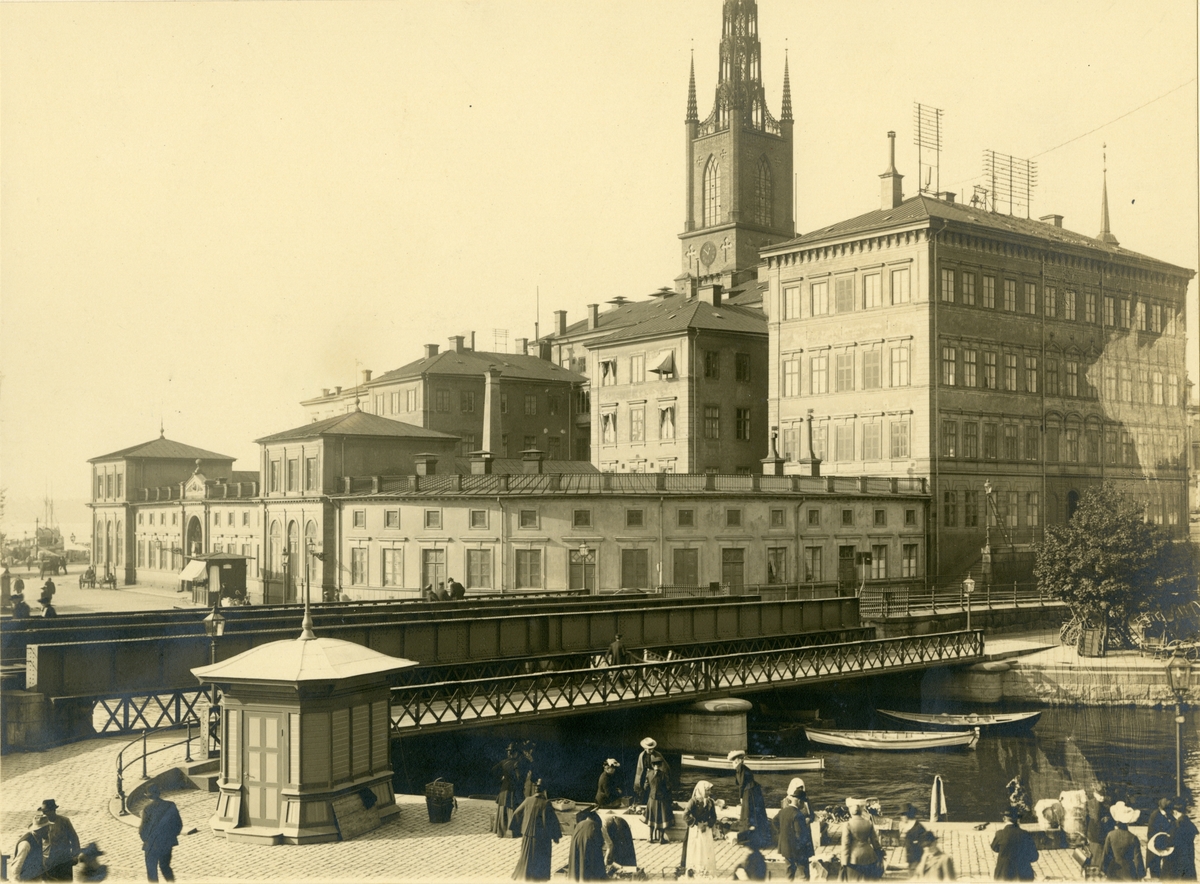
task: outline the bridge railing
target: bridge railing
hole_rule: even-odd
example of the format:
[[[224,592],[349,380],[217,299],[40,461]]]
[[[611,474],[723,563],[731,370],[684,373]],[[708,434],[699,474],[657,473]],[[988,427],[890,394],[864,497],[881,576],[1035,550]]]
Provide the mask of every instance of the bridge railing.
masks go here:
[[[560,715],[590,707],[624,706],[702,698],[707,695],[737,693],[789,683],[812,683],[861,674],[883,673],[974,659],[983,654],[983,634],[972,631],[757,652],[651,662],[599,669],[589,668],[538,674],[477,679],[471,682],[446,682],[393,688],[391,711],[393,733],[491,723],[502,718]]]
[[[973,593],[968,596],[962,583],[927,587],[912,585],[866,586],[860,594],[860,615],[866,619],[916,616],[968,610],[988,610],[999,607],[1045,606],[1059,606],[1062,602],[1044,593],[1037,583],[986,584],[978,581]]]

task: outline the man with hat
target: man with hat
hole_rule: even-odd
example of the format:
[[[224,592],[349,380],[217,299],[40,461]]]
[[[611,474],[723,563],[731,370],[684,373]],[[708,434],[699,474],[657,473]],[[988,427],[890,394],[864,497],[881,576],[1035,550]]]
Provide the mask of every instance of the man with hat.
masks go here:
[[[726,759],[734,763],[735,781],[739,791],[740,814],[739,819],[739,831],[755,830],[755,839],[760,839],[759,847],[770,846],[770,821],[766,814],[765,801],[763,797],[761,787],[757,784],[753,771],[745,765],[746,751],[739,749],[729,751]]]
[[[793,880],[798,870],[804,880],[809,880],[809,860],[814,853],[804,781],[797,777],[790,781],[787,795],[772,824],[778,833],[777,851],[786,862],[788,879]]]
[[[47,824],[43,845],[44,879],[49,880],[71,880],[73,864],[80,848],[79,839],[73,826],[68,818],[57,813],[57,806],[54,799],[46,799],[39,807],[35,822],[43,816]]]
[[[1142,880],[1146,871],[1140,841],[1137,837],[1128,831],[1128,826],[1137,822],[1140,812],[1121,801],[1112,805],[1111,811],[1114,827],[1107,837],[1104,845],[1100,867],[1102,875],[1109,880]]]
[[[1039,854],[1032,835],[1019,827],[1020,809],[1011,805],[1005,812],[1007,824],[996,832],[991,845],[993,851],[998,853],[993,878],[998,881],[1034,881],[1032,863],[1038,860]]]
[[[1194,823],[1186,814],[1187,802],[1185,798],[1178,796],[1173,801],[1173,815],[1175,819],[1176,828],[1173,840],[1173,846],[1163,851],[1161,869],[1164,880],[1197,880],[1195,856],[1195,840],[1200,833]]]
[[[12,596],[12,618],[19,619],[29,618],[31,613],[30,607],[24,598],[23,593],[20,589],[14,589]]]
[[[901,824],[899,831],[901,841],[905,849],[905,859],[911,874],[919,864],[924,852],[926,829],[917,819],[917,808],[909,802],[904,812],[904,820]]]
[[[636,800],[640,803],[644,803],[647,790],[647,780],[656,760],[662,761],[666,771],[665,759],[657,750],[657,743],[652,737],[646,737],[640,743],[643,751],[639,755],[635,769],[634,792]]]
[[[1085,807],[1085,836],[1088,843],[1090,853],[1089,868],[1099,870],[1102,854],[1103,846],[1108,834],[1113,828],[1109,802],[1104,785],[1097,784],[1088,798]]]
[[[182,820],[175,804],[161,797],[161,789],[157,783],[151,782],[145,787],[149,800],[143,808],[139,834],[143,843],[148,882],[157,882],[160,867],[165,881],[174,881],[171,863],[173,847],[178,844],[178,836],[182,829]]]
[[[608,758],[604,763],[603,770],[599,778],[595,802],[600,808],[616,807],[620,806],[623,795],[623,790],[617,780],[617,770],[621,765],[615,758]]]
[[[31,825],[19,838],[13,852],[13,858],[8,867],[8,874],[11,880],[40,880],[44,871],[43,854],[43,844],[48,823],[44,815],[38,812]]]
[[[1164,797],[1158,800],[1156,809],[1152,812],[1147,824],[1147,868],[1150,878],[1162,878],[1161,867],[1163,857],[1167,855],[1166,849],[1172,844],[1177,825],[1172,809],[1172,799]],[[1156,850],[1155,838],[1161,835],[1159,842],[1162,846]]]

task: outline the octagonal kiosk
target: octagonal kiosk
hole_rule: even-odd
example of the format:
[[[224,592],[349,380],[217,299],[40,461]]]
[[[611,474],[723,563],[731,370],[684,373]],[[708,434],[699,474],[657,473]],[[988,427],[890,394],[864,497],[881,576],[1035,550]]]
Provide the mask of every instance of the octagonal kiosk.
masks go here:
[[[400,811],[394,797],[390,759],[389,674],[417,663],[383,654],[351,642],[314,636],[310,614],[306,609],[301,637],[258,646],[226,660],[191,670],[203,682],[216,684],[223,690],[218,808],[209,825],[229,839],[266,843],[306,843],[347,839],[372,829]]]

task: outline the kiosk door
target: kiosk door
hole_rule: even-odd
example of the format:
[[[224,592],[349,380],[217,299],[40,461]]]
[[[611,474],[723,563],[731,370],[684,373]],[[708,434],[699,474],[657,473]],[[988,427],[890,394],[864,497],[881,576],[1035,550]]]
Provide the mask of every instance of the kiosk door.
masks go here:
[[[276,826],[279,822],[280,794],[282,783],[281,750],[283,739],[283,713],[268,713],[247,711],[245,715],[246,727],[246,767],[247,815],[250,825]]]

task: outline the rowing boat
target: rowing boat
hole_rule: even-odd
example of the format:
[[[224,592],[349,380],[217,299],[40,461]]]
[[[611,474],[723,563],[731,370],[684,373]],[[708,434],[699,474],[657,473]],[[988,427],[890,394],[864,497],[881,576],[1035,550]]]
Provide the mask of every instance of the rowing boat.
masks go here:
[[[824,770],[824,759],[817,757],[786,757],[766,755],[747,755],[745,759],[746,765],[753,771],[777,771],[782,772],[793,771]],[[723,771],[733,771],[735,765],[724,756],[694,755],[684,754],[681,758],[681,766]]]
[[[940,732],[936,731],[836,730],[829,730],[805,727],[806,736],[811,742],[848,748],[895,751],[955,747],[975,748],[979,738],[979,729]]]
[[[943,713],[935,714],[917,713],[880,709],[878,712],[891,718],[908,722],[947,727],[987,727],[1016,726],[1031,727],[1036,724],[1041,714],[1040,710],[1028,712],[1004,713],[979,713],[957,714]]]

